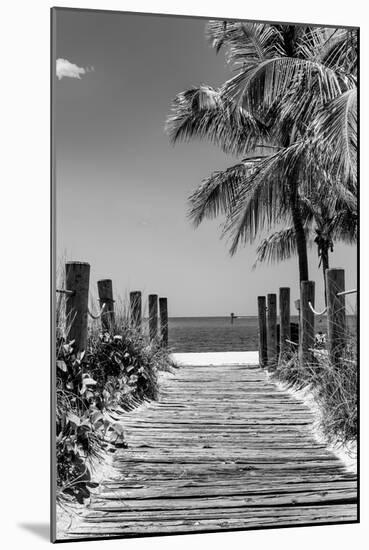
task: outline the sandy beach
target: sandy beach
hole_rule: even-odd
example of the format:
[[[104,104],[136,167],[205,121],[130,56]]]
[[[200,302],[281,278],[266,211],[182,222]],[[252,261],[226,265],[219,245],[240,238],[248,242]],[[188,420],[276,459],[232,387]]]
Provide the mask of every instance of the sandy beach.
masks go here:
[[[258,364],[259,360],[259,353],[256,351],[247,351],[245,352],[213,352],[191,353],[174,353],[170,355],[176,365],[180,366],[191,365],[195,366],[216,365],[236,365],[247,364],[251,365]]]

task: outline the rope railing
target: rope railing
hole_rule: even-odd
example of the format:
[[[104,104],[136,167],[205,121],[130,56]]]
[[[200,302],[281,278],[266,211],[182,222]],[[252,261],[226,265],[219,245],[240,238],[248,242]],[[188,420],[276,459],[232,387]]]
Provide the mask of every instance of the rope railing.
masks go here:
[[[74,295],[75,293],[74,291],[65,289],[56,289],[56,292],[59,293],[65,294],[68,295]]]
[[[58,288],[58,292],[74,297],[65,301],[65,314],[67,319],[71,319],[68,338],[74,341],[74,348],[75,352],[86,350],[88,345],[88,326],[91,319],[96,320],[100,319],[102,330],[110,331],[116,328],[114,305],[113,287],[111,279],[101,279],[97,281],[98,300],[94,306],[93,294],[90,294],[90,264],[86,262],[66,262],[65,267],[65,281],[56,283],[67,288],[66,289]],[[151,341],[157,339],[159,323],[158,312],[160,317],[160,343],[166,347],[168,343],[168,304],[167,298],[156,295],[149,295],[149,319],[151,323],[150,337]],[[142,310],[142,291],[131,291],[130,296],[131,325],[135,324],[136,329],[141,330]]]
[[[356,293],[357,291],[357,289],[352,289],[350,290],[339,292],[335,295],[340,296]]]
[[[96,315],[92,314],[90,310],[89,311],[89,307],[87,311],[88,313],[88,314],[92,319],[96,320],[100,318],[106,307],[106,303],[103,303],[102,308],[101,306],[100,312]]]
[[[279,313],[276,307],[277,293],[271,293],[257,297],[258,320],[259,366],[273,370],[282,362],[291,350],[299,350],[299,361],[302,368],[309,367],[317,353],[321,356],[328,354],[332,364],[339,366],[342,364],[343,350],[343,340],[346,334],[346,319],[347,315],[344,296],[359,292],[356,288],[345,289],[345,273],[343,269],[331,268],[325,271],[325,307],[320,310],[315,309],[315,281],[300,281],[300,298],[294,301],[295,306],[299,313],[298,321],[292,323],[290,287],[279,287]],[[320,330],[316,335],[314,321],[315,316],[318,322],[326,322],[326,336]],[[325,343],[325,350],[321,351],[323,347]]]
[[[284,341],[295,346],[298,346],[298,344],[288,339],[287,339]]]
[[[310,309],[314,314],[318,316],[323,315],[327,312],[327,307],[326,307],[321,311],[320,312],[315,310],[311,302],[309,300],[308,304]]]

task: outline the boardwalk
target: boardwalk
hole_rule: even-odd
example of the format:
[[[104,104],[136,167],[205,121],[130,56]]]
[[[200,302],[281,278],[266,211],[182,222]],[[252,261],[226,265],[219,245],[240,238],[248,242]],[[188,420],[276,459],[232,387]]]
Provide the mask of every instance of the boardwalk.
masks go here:
[[[346,472],[339,460],[313,439],[311,432],[313,419],[307,407],[275,386],[256,365],[229,365],[225,366],[184,366],[162,380],[159,401],[146,404],[124,415],[123,421],[129,448],[117,451],[115,461],[119,474],[105,482],[99,495],[94,496],[81,524],[68,533],[69,537],[123,536],[191,532],[348,521],[356,521],[356,477]]]

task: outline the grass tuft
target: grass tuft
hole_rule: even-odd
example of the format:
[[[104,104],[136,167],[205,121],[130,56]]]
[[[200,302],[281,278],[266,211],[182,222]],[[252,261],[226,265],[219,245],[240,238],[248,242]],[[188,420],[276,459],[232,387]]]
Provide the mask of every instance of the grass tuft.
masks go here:
[[[341,445],[346,445],[356,441],[357,433],[357,337],[352,333],[347,333],[344,338],[344,342],[341,359],[335,365],[326,351],[317,350],[315,354],[315,361],[302,368],[297,352],[293,354],[289,361],[281,364],[272,375],[272,377],[286,384],[290,388],[296,390],[308,389],[314,397],[321,412],[320,425],[323,434],[329,443]]]

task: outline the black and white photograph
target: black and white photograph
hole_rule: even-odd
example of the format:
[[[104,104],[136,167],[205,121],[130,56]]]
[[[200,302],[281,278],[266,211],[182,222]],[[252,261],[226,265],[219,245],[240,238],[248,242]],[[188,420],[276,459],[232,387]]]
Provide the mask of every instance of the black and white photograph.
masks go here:
[[[359,27],[336,26],[334,10],[325,24],[269,21],[248,19],[247,4],[242,19],[166,15],[59,7],[51,10],[52,323],[51,411],[52,541],[56,542],[358,523],[358,334],[359,330],[358,239],[358,137]]]

